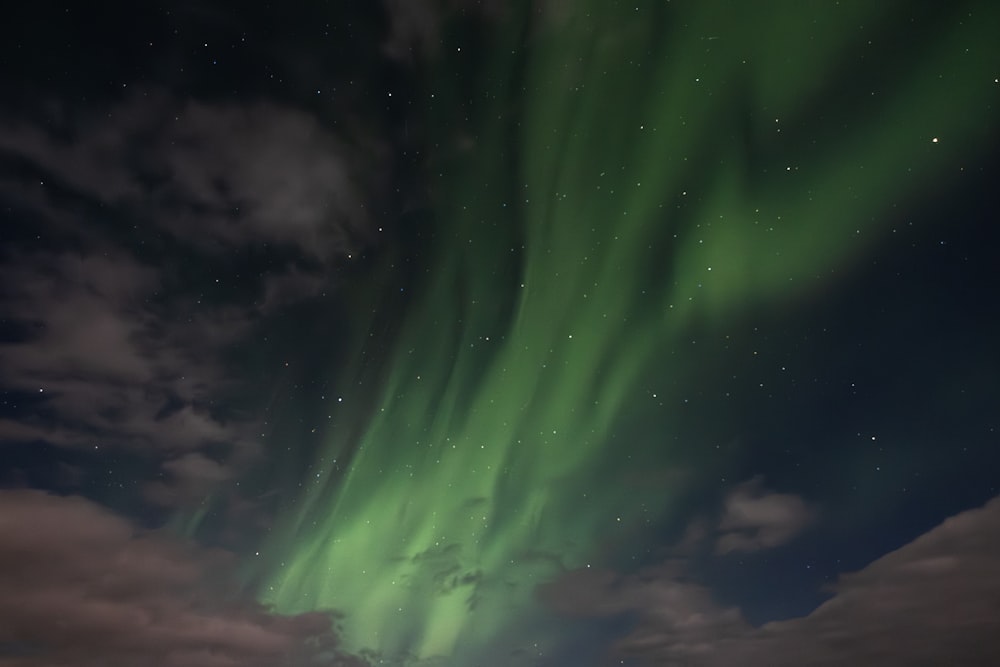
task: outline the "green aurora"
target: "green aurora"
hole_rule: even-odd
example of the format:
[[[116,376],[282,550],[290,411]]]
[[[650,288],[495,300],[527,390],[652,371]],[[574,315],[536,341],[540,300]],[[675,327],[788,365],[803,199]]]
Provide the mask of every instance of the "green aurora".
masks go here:
[[[564,570],[623,559],[616,537],[670,517],[674,492],[669,482],[642,482],[644,471],[674,470],[687,464],[670,445],[671,414],[704,359],[679,351],[695,329],[724,333],[728,323],[749,310],[806,299],[841,278],[891,231],[892,209],[958,177],[964,160],[989,146],[997,70],[985,49],[1000,18],[995,2],[944,13],[924,43],[887,44],[908,3],[616,3],[586,0],[534,4],[505,12],[470,56],[447,51],[430,66],[424,100],[432,131],[434,240],[425,279],[398,336],[374,403],[328,431],[309,479],[260,553],[267,569],[260,595],[281,610],[342,609],[348,649],[367,647],[400,664],[438,657],[446,664],[473,665],[512,638],[541,652],[552,650],[559,624],[535,599],[534,587]],[[473,90],[463,89],[447,68],[460,57],[474,58]],[[354,368],[330,370],[347,386]]]

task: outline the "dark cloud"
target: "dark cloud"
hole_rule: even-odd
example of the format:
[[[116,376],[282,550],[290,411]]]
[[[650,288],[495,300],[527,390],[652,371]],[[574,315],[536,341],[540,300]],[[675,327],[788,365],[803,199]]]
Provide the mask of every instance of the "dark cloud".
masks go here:
[[[403,577],[405,584],[421,591],[428,595],[450,595],[457,589],[468,586],[473,587],[471,595],[475,595],[475,588],[482,579],[482,572],[477,569],[470,569],[462,553],[462,547],[458,542],[432,547],[404,558],[417,566],[414,572],[409,573]]]
[[[388,15],[390,24],[388,34],[382,45],[384,53],[393,60],[413,65],[418,58],[435,57],[442,52],[442,27],[449,15],[460,15],[466,18],[476,17],[493,21],[504,16],[509,8],[508,3],[497,0],[383,0],[383,4]]]
[[[700,514],[690,519],[685,529],[675,543],[663,549],[663,554],[678,559],[698,558],[759,551],[779,547],[795,539],[816,519],[817,512],[799,496],[770,490],[764,486],[762,478],[755,477],[737,485],[724,496],[719,514]]]
[[[224,585],[221,574],[235,562],[233,553],[205,549],[158,534],[138,532],[129,522],[80,497],[59,497],[36,491],[0,491],[0,600],[0,664],[22,667],[130,667],[138,664],[167,667],[261,667],[321,665],[347,667],[368,664],[360,659],[341,652],[331,616],[320,612],[285,617],[271,612],[248,597]]]
[[[347,142],[328,130],[313,115],[297,109],[264,102],[239,106],[177,99],[155,89],[138,94],[55,132],[30,120],[0,122],[0,156],[32,164],[50,189],[59,189],[126,212],[144,224],[151,223],[183,242],[209,249],[269,243],[290,246],[307,257],[323,261],[347,254],[369,233],[371,217],[365,203],[377,188],[388,155],[383,145],[356,132]],[[22,182],[0,184],[6,197],[56,218],[57,203],[34,189],[25,194]]]
[[[432,0],[415,0],[411,2],[404,0],[383,0],[390,19],[390,32],[383,46],[386,53],[390,58],[408,63],[412,63],[416,56],[437,53],[440,46],[441,13]]]
[[[714,601],[709,590],[688,578],[685,561],[674,561],[630,575],[594,569],[577,570],[539,589],[540,597],[554,610],[571,616],[604,617],[628,614],[637,619],[632,630],[618,645],[620,652],[642,658],[643,664],[718,667],[737,664],[752,667],[860,665],[903,666],[957,664],[976,667],[1000,664],[1000,497],[981,508],[963,512],[901,548],[877,560],[860,571],[842,576],[832,588],[833,597],[807,616],[753,628],[736,608],[724,608]]]
[[[178,114],[176,123],[163,139],[163,165],[172,177],[170,186],[157,194],[165,204],[175,204],[176,213],[165,206],[171,228],[195,237],[206,233],[225,243],[244,243],[248,240],[295,245],[304,253],[323,259],[349,251],[353,236],[363,232],[368,215],[361,185],[354,170],[365,162],[350,152],[347,145],[322,127],[314,117],[299,111],[262,104],[248,107],[229,107],[190,103]]]
[[[207,409],[233,382],[216,359],[220,350],[246,332],[254,316],[234,309],[195,311],[188,318],[177,320],[153,304],[155,294],[164,287],[156,270],[110,251],[101,254],[39,253],[6,263],[0,271],[4,280],[3,305],[9,320],[30,323],[31,335],[0,344],[0,383],[7,390],[35,397],[30,407],[23,408],[17,416],[0,420],[0,441],[44,441],[63,447],[95,451],[122,448],[153,458],[171,459],[213,444],[225,443],[231,452],[230,463],[239,467],[259,454],[253,419],[224,420]],[[204,488],[205,474],[193,475],[191,466],[173,465],[171,479],[183,488]]]
[[[265,319],[330,290],[334,265],[366,242],[373,225],[369,207],[387,161],[383,146],[359,132],[340,137],[308,112],[275,103],[225,104],[178,98],[160,89],[146,89],[100,108],[71,111],[55,101],[38,118],[0,118],[0,161],[19,167],[0,174],[0,196],[21,216],[32,217],[46,250],[24,239],[10,243],[0,257],[0,303],[5,323],[19,332],[0,341],[0,389],[34,397],[0,419],[0,442],[45,441],[61,447],[97,451],[121,448],[163,464],[158,479],[145,482],[145,499],[170,506],[198,501],[215,486],[226,483],[259,457],[260,416],[242,413],[227,402],[242,380],[223,364],[227,350],[248,340]],[[251,253],[271,257],[259,266],[243,266],[247,275],[228,276],[223,266]],[[200,452],[210,446],[225,446],[225,461]],[[152,239],[153,249],[135,247],[132,237]],[[219,275],[229,278],[230,292],[219,291]],[[215,281],[196,277],[211,272]]]
[[[145,497],[153,503],[164,506],[174,506],[192,504],[203,498],[214,488],[233,477],[234,471],[228,466],[211,459],[199,452],[189,452],[178,458],[168,460],[161,466],[168,475],[168,481],[153,481],[144,487]]]
[[[707,589],[684,579],[682,562],[671,561],[633,575],[622,575],[595,567],[570,572],[553,584],[542,585],[538,590],[542,600],[557,612],[573,617],[613,617],[628,614],[637,616],[635,628],[618,646],[623,652],[645,656],[653,655],[665,665],[700,655],[720,638],[745,633],[746,625],[738,609],[722,609],[713,600]]]

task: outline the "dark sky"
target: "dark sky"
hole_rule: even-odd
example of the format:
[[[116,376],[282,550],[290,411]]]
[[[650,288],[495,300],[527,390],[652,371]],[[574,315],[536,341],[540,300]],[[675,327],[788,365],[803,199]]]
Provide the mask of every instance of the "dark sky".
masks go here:
[[[1000,11],[994,2],[685,2],[388,0],[346,3],[26,3],[4,10],[0,34],[0,667],[341,667],[982,665],[1000,665],[1000,327],[996,283],[1000,122]]]

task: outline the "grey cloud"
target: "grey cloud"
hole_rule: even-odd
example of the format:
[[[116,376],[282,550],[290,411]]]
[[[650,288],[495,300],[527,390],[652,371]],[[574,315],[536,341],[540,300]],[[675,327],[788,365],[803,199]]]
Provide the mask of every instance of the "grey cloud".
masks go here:
[[[633,630],[618,643],[618,651],[637,657],[646,665],[687,665],[691,667],[721,667],[733,664],[748,667],[831,667],[835,665],[926,666],[949,664],[978,667],[1000,664],[1000,497],[982,507],[956,515],[917,539],[860,570],[842,577],[833,588],[834,597],[804,617],[752,627],[737,610],[714,603],[709,590],[687,578],[684,561],[675,561],[628,576],[600,570],[575,571],[539,589],[539,595],[552,609],[567,615],[598,617],[630,613],[638,618]]]
[[[204,549],[160,534],[137,531],[129,522],[80,497],[58,497],[35,491],[0,491],[0,600],[0,663],[22,667],[122,667],[140,664],[162,667],[241,667],[360,666],[368,663],[342,652],[329,615],[317,613],[281,617],[225,584],[223,573],[233,565],[233,553]]]
[[[755,551],[778,546],[787,542],[802,530],[812,518],[812,513],[801,498],[795,495],[770,492],[764,489],[760,479],[753,479],[738,486],[725,500],[724,512],[719,525],[720,534],[716,542],[716,554],[724,554],[736,551]]]

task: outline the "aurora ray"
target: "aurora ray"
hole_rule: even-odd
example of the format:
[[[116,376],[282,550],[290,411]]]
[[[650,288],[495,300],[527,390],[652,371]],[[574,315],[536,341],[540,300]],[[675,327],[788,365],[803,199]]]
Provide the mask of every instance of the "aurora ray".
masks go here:
[[[625,482],[638,471],[677,465],[666,437],[636,444],[621,435],[649,409],[649,377],[668,378],[666,404],[680,404],[676,387],[699,372],[697,358],[676,352],[692,327],[722,327],[741,312],[780,300],[804,298],[845,273],[889,232],[890,208],[954,177],[964,159],[990,144],[989,117],[998,92],[988,58],[969,45],[986,45],[1000,16],[992,3],[977,4],[978,21],[948,20],[930,43],[908,46],[905,62],[873,62],[869,75],[880,94],[862,98],[839,65],[860,47],[857,26],[874,36],[896,19],[891,3],[843,3],[823,9],[792,2],[750,7],[742,3],[643,4],[638,7],[593,1],[518,5],[493,27],[473,94],[454,88],[448,58],[438,61],[425,100],[439,149],[430,273],[400,333],[379,393],[360,427],[331,428],[315,466],[323,472],[306,483],[264,551],[269,568],[261,594],[281,611],[340,608],[351,648],[371,647],[389,660],[441,658],[454,665],[478,664],[509,636],[547,651],[557,623],[534,599],[534,587],[560,571],[614,557],[614,535],[671,513],[671,488]],[[842,105],[818,116],[814,108],[843,95]],[[669,433],[671,414],[657,413],[657,429]],[[468,123],[448,115],[468,106]]]

